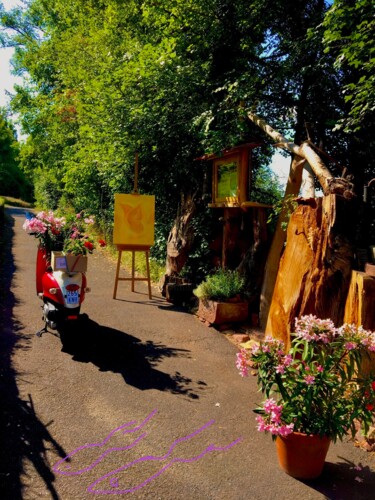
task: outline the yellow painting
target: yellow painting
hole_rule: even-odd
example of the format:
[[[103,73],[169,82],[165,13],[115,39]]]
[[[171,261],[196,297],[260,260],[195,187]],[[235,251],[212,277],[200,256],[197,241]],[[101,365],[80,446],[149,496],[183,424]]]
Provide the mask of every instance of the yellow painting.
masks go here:
[[[155,204],[155,195],[123,194],[115,194],[114,230],[113,237],[114,244],[118,245],[141,246],[152,246],[154,243]]]

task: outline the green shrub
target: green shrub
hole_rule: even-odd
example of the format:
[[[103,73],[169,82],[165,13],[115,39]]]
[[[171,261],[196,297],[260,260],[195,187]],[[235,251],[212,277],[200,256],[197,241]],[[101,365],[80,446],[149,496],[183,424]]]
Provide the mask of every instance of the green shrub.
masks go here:
[[[221,269],[209,276],[193,291],[194,295],[200,299],[205,300],[209,300],[224,301],[235,297],[244,291],[245,280],[235,271]]]

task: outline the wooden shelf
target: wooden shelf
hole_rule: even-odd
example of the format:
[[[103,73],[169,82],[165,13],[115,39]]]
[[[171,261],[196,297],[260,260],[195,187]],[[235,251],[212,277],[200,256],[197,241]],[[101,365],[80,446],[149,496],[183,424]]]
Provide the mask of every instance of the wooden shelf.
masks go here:
[[[210,208],[241,208],[239,204],[237,203],[230,203],[222,202],[218,202],[216,203],[209,203],[208,206]]]
[[[247,201],[240,204],[236,203],[228,203],[224,202],[210,203],[208,205],[209,208],[273,208],[273,205],[272,205],[256,202]]]
[[[257,202],[247,201],[245,203],[244,201],[241,205],[242,208],[251,207],[268,208],[273,208],[273,205],[266,204]]]

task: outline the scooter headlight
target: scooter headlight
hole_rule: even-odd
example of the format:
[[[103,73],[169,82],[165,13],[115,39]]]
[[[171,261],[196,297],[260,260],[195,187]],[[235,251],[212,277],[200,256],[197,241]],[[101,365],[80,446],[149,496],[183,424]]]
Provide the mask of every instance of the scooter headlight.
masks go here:
[[[53,295],[57,294],[57,290],[58,292],[57,288],[50,288],[49,291],[49,293]]]

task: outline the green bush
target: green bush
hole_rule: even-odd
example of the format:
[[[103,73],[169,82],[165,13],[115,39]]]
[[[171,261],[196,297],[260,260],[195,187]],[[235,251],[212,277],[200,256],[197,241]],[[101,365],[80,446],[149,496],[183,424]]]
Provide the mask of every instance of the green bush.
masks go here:
[[[193,291],[194,295],[200,299],[205,300],[209,300],[224,301],[235,297],[244,291],[245,282],[244,278],[239,275],[237,271],[221,269],[209,276]]]

